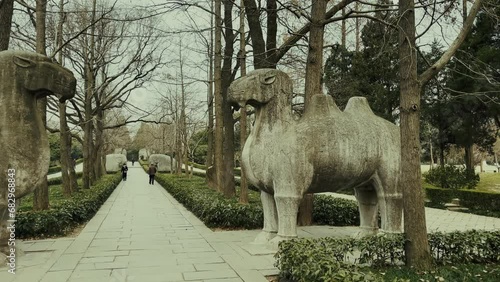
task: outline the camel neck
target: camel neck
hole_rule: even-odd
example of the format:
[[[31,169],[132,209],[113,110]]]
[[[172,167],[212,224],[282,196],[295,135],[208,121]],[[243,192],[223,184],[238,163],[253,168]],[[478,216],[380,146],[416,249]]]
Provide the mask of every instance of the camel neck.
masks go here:
[[[264,132],[281,132],[285,130],[294,122],[291,111],[291,105],[289,101],[281,101],[275,98],[270,101],[266,104],[261,107],[256,108],[256,119],[255,128],[252,132],[252,135],[258,136]]]

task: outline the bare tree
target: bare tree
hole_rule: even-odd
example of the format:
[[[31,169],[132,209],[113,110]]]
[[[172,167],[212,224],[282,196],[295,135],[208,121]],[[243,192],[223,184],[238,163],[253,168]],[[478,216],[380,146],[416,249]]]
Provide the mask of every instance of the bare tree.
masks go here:
[[[46,18],[47,0],[36,0],[36,6],[35,10],[36,16],[36,52],[41,54],[46,55]],[[49,197],[48,184],[45,176],[45,180],[34,190],[33,205],[33,210],[45,210],[49,208]],[[47,124],[47,98],[45,97],[37,100],[37,107],[43,122],[46,127]]]
[[[60,145],[60,155],[61,171],[63,194],[67,197],[71,196],[72,193],[78,191],[78,187],[75,170],[75,164],[71,156],[72,138],[70,130],[67,123],[66,112],[66,102],[59,103],[59,111]],[[59,16],[56,35],[56,44],[59,48],[63,43],[63,27],[65,19],[64,6],[64,0],[59,0]],[[58,52],[58,61],[62,64],[64,61],[62,52]]]
[[[240,21],[239,33],[240,41],[239,57],[240,63],[240,70],[241,76],[246,76],[246,50],[245,29],[245,25],[244,18],[245,14],[244,9],[244,1],[242,0],[240,2],[240,13],[239,17]],[[240,150],[242,154],[246,140],[247,136],[247,110],[245,106],[240,109]],[[241,166],[240,189],[240,193],[239,202],[244,204],[248,204],[248,188],[247,179],[244,166],[240,161]]]
[[[214,163],[215,183],[217,191],[222,191],[223,178],[223,174],[222,172],[224,168],[223,164],[223,138],[224,130],[223,119],[224,121],[223,112],[223,99],[221,75],[222,69],[222,18],[221,14],[222,0],[215,0],[214,11],[215,24],[214,47],[214,88],[215,110],[214,157]]]
[[[83,188],[89,188],[92,183],[104,173],[103,133],[108,127],[104,125],[105,111],[114,108],[128,106],[127,100],[133,90],[140,88],[153,77],[156,69],[163,65],[162,58],[163,49],[159,47],[163,42],[155,34],[154,29],[155,21],[150,18],[147,23],[137,24],[132,18],[112,12],[114,7],[97,6],[94,0],[89,12],[78,13],[67,25],[68,30],[75,32],[90,27],[88,32],[82,34],[66,45],[67,58],[71,58],[72,64],[84,81],[83,87],[74,100],[73,111],[77,113],[77,122],[84,130],[84,161]],[[125,121],[121,126],[125,125]]]
[[[481,4],[479,0],[475,1],[461,30],[452,44],[435,63],[421,74],[417,75],[417,66],[415,12],[414,0],[400,0],[399,5],[399,38],[400,80],[400,120],[401,138],[402,142],[401,151],[402,172],[400,184],[403,188],[404,210],[404,227],[406,236],[405,245],[407,265],[419,269],[428,269],[431,265],[431,258],[427,236],[425,215],[423,190],[421,186],[420,153],[420,95],[423,86],[445,66],[455,53],[465,39],[473,24],[474,19],[478,12]]]

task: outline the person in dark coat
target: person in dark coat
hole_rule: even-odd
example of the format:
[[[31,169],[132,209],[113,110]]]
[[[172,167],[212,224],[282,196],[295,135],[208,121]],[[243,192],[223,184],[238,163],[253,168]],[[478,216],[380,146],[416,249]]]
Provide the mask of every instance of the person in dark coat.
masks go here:
[[[123,181],[126,181],[127,177],[128,168],[125,162],[122,166],[121,170],[122,174],[122,177]]]
[[[154,184],[154,178],[157,171],[157,169],[155,165],[151,163],[148,170],[149,178],[149,184],[152,185]]]

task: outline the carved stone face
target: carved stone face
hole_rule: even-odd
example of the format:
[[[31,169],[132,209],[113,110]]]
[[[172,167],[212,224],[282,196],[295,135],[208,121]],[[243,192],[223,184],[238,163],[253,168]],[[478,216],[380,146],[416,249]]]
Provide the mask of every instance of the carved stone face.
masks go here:
[[[257,107],[260,105],[268,103],[279,91],[276,90],[277,85],[286,84],[291,90],[291,81],[285,73],[275,69],[259,69],[250,72],[245,76],[238,79],[232,82],[228,90],[228,99],[230,103],[238,105],[242,107],[247,104]]]
[[[56,63],[52,62],[49,58],[35,53],[23,52],[18,51],[12,56],[12,60],[15,65],[15,79],[17,83],[22,83],[22,87],[34,94],[38,98],[53,94],[57,96],[61,102],[63,102],[74,97],[76,89],[76,80],[71,71],[70,71]]]

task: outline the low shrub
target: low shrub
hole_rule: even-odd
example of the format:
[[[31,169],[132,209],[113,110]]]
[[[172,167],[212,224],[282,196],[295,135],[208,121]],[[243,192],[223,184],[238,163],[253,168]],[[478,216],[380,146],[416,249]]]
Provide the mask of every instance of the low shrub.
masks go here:
[[[246,205],[238,203],[237,197],[228,199],[219,193],[207,187],[203,178],[199,177],[193,177],[189,178],[170,174],[158,174],[155,179],[175,198],[209,227],[230,228],[240,228],[253,229],[262,227],[263,219],[262,207],[258,204],[252,204]]]
[[[434,185],[438,186],[442,188],[455,189],[460,189],[464,188],[469,189],[474,189],[480,181],[479,175],[469,171],[464,168],[450,165],[444,165],[446,166],[441,166],[428,171],[427,173],[424,173],[424,177],[427,182]]]
[[[344,238],[346,239],[330,238],[308,239],[297,239],[281,242],[276,257],[276,265],[280,270],[280,276],[297,282],[304,281],[310,282],[323,281],[384,281],[372,273],[381,267],[404,265],[405,255],[403,234],[387,234],[383,236],[371,236],[360,239]],[[500,263],[500,231],[479,231],[473,230],[464,232],[440,233],[432,233],[428,235],[431,252],[435,265],[465,264],[482,263]],[[361,268],[362,265],[369,266]]]
[[[357,202],[340,198],[336,198],[331,196],[323,195],[314,195],[313,206],[313,219],[314,223],[320,225],[343,226],[355,226],[360,224],[359,212],[358,209]]]
[[[91,219],[93,216],[111,194],[121,181],[121,174],[114,174],[112,175],[106,175],[88,190],[81,190],[70,198],[50,207],[50,209],[42,211],[32,211],[18,212],[16,216],[16,238],[40,238],[64,235],[78,225]]]

